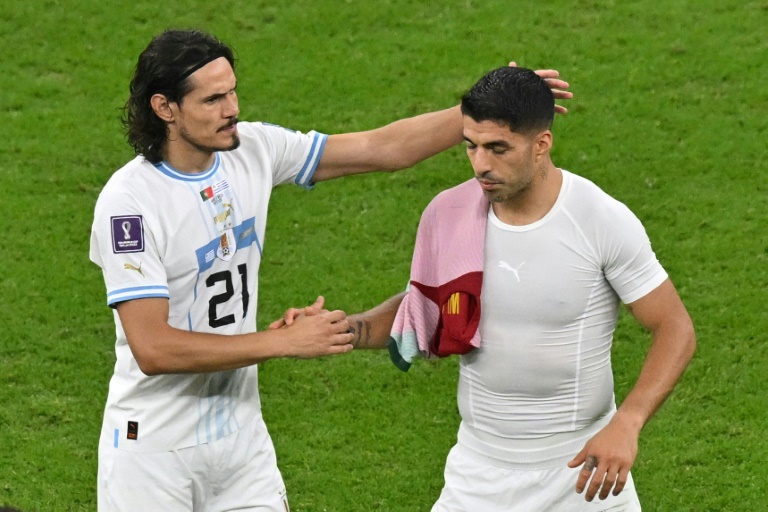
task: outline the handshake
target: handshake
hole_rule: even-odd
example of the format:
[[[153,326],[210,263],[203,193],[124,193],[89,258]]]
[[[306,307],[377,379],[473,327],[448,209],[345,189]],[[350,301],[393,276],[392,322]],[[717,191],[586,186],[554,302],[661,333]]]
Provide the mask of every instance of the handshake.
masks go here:
[[[302,308],[289,308],[282,317],[269,325],[269,330],[285,330],[284,357],[309,358],[345,353],[351,351],[354,347],[354,340],[360,336],[352,327],[349,319],[344,311],[339,310],[329,311],[324,308],[324,297],[318,296],[317,300],[312,305]]]

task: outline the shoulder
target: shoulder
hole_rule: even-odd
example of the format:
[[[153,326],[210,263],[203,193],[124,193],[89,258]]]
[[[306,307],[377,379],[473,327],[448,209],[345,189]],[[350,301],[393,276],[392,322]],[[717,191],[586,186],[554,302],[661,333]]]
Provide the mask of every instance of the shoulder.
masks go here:
[[[246,122],[242,121],[237,124],[237,128],[240,135],[247,138],[252,137],[262,137],[269,133],[269,129],[267,123],[257,122]]]
[[[155,188],[154,182],[160,175],[149,161],[139,155],[112,174],[100,193],[97,202],[97,210],[102,206],[108,206],[117,203],[125,203],[143,195],[149,190]]]
[[[630,217],[635,218],[635,216],[625,204],[610,195],[588,178],[563,170],[564,182],[568,188],[566,202],[566,208],[575,215],[593,220],[598,220],[602,219],[609,220],[614,216],[622,218]]]
[[[253,155],[271,155],[276,158],[281,158],[288,153],[292,154],[297,152],[303,154],[310,147],[315,147],[322,144],[326,136],[315,131],[305,133],[266,122],[239,122],[238,127],[241,145],[235,152],[244,152]]]
[[[648,237],[644,227],[640,220],[625,204],[609,195],[589,179],[564,171],[564,178],[568,183],[567,195],[563,203],[563,211],[568,218],[569,228],[582,237],[603,256],[614,254],[616,247],[648,243]]]
[[[302,132],[288,128],[275,124],[264,122],[246,122],[240,121],[237,126],[241,139],[247,141],[251,140],[256,141],[264,141],[278,139],[283,139],[303,135]]]

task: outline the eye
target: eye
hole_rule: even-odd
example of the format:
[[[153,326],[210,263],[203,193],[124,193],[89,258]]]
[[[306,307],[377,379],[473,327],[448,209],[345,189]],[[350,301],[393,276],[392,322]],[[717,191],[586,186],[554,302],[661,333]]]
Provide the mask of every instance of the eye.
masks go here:
[[[492,153],[496,155],[504,155],[508,150],[508,148],[495,147],[491,149]]]

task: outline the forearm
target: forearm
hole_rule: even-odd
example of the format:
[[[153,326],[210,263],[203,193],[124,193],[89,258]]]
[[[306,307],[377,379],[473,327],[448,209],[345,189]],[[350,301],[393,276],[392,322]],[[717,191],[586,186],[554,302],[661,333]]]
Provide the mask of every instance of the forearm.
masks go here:
[[[318,315],[299,319],[290,326],[279,329],[236,335],[227,335],[190,331],[174,328],[168,322],[168,299],[148,298],[123,302],[116,307],[130,348],[139,367],[145,374],[152,375],[170,373],[196,373],[228,370],[251,365],[276,357],[291,357],[306,358],[343,353],[352,349],[351,341],[352,335],[348,333],[349,324],[343,311],[324,312]]]
[[[693,356],[696,345],[693,327],[687,316],[673,325],[660,326],[653,334],[653,342],[636,383],[619,408],[617,416],[639,432],[661,406],[673,390]]]
[[[352,344],[355,349],[381,349],[386,348],[396,314],[405,293],[405,292],[392,297],[391,298],[367,312],[349,316],[350,329],[353,335],[353,339]]]
[[[322,181],[347,175],[378,171],[393,171],[410,167],[417,163],[459,143],[463,140],[462,132],[463,128],[460,107],[456,107],[403,119],[370,131],[333,135],[329,136],[321,159],[313,177],[313,181]]]
[[[238,335],[223,335],[184,331],[166,325],[148,339],[146,333],[133,332],[128,336],[129,344],[142,372],[149,375],[180,373],[200,373],[229,370],[260,363],[271,358],[287,356],[284,343],[280,343],[281,334],[277,331],[268,331]]]
[[[389,148],[383,154],[390,159],[385,161],[383,166],[385,170],[396,170],[410,167],[434,155],[458,144],[463,141],[463,123],[460,107],[456,107],[401,120],[388,125],[379,129],[379,135],[385,146]]]

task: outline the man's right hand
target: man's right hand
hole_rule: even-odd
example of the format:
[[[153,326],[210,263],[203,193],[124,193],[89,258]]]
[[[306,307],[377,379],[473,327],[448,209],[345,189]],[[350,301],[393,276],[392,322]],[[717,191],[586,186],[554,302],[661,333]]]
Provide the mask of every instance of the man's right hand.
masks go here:
[[[286,340],[283,346],[285,350],[284,357],[308,358],[345,353],[353,349],[352,341],[353,335],[349,330],[350,325],[345,312],[340,310],[326,311],[315,314],[300,314],[292,320],[290,325],[285,325],[282,330]]]
[[[312,316],[329,311],[323,309],[324,303],[324,297],[319,295],[315,302],[311,305],[304,308],[289,308],[281,318],[271,323],[268,328],[272,330],[292,325],[296,318],[303,316]]]

